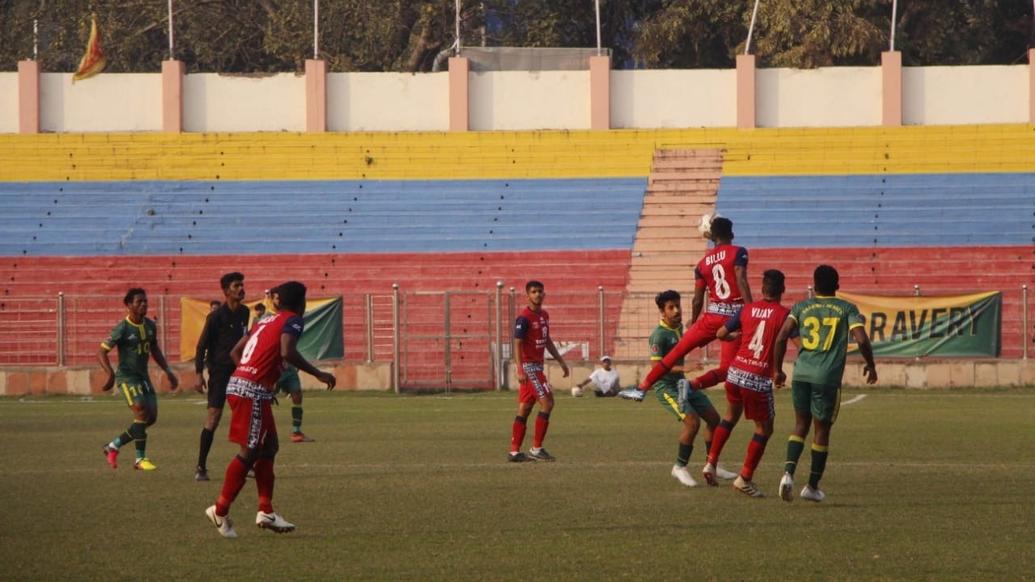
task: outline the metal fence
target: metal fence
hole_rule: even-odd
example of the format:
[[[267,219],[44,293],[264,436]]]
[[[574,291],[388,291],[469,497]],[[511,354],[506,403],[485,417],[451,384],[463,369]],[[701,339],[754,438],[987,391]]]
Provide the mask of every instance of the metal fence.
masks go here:
[[[357,362],[395,362],[393,384],[401,389],[438,390],[501,388],[505,383],[506,362],[510,359],[512,323],[524,303],[524,291],[500,285],[493,291],[407,291],[396,288],[390,293],[343,295],[343,331],[346,360]],[[94,364],[99,345],[126,312],[118,297],[61,294],[48,297],[7,297],[0,300],[0,366],[70,366]],[[599,289],[586,293],[547,293],[544,306],[551,316],[551,335],[568,362],[595,361],[605,354],[619,361],[638,361],[647,357],[647,339],[659,320],[652,294]],[[1030,299],[1027,286],[1003,293],[1002,346],[1005,357],[1027,358],[1033,333],[1029,319]],[[148,316],[158,323],[160,345],[172,363],[192,359],[194,351],[180,352],[180,296],[152,295]],[[783,302],[788,305],[810,296],[811,289],[786,292]],[[690,355],[690,361],[709,361],[715,354],[706,348]],[[684,298],[685,322],[690,320],[690,297]],[[898,294],[920,294],[922,290],[916,285]]]

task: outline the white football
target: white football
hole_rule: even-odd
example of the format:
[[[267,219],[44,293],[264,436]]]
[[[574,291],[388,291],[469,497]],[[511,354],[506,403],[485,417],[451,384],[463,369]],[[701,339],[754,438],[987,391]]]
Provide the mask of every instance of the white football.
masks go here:
[[[571,393],[573,397],[581,397],[584,393],[582,388],[581,388],[577,386],[571,389]]]
[[[702,214],[698,230],[701,236],[707,239],[711,240],[711,232],[710,232],[712,220],[721,216],[717,212],[713,214]]]

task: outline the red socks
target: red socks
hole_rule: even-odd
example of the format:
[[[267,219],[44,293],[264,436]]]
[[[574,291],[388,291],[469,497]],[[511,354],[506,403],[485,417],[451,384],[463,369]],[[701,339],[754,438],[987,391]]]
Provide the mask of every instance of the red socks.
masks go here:
[[[258,506],[260,511],[267,513],[273,513],[272,500],[275,478],[272,459],[264,458],[260,458],[254,464],[254,470],[258,493]]]
[[[235,456],[231,461],[227,467],[223,484],[220,495],[216,503],[216,514],[221,517],[228,515],[230,506],[236,498],[245,483],[249,465],[238,456]]]
[[[757,467],[765,451],[767,443],[769,437],[755,433],[749,444],[741,474],[744,479],[749,481],[753,478],[753,473]]]
[[[696,391],[705,389],[716,385],[725,381],[727,376],[727,371],[722,369],[713,369],[692,380],[693,389]]]
[[[733,426],[729,421],[722,420],[713,432],[712,437],[711,445],[707,455],[707,462],[713,465],[717,465],[719,457],[731,433]]]
[[[549,426],[550,413],[546,412],[539,412],[537,416],[533,441],[533,448],[540,448]]]
[[[512,428],[511,452],[519,452],[526,432],[527,424],[527,417],[516,416]]]

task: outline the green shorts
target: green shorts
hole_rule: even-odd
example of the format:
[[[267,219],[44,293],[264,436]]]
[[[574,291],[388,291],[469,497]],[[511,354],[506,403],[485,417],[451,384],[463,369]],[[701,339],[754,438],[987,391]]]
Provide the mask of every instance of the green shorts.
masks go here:
[[[808,411],[814,419],[833,424],[836,420],[839,413],[841,389],[841,385],[826,385],[794,380],[791,384],[792,400],[795,411],[800,412]]]
[[[302,391],[298,370],[292,366],[285,368],[276,384],[276,391],[280,391],[286,394],[296,394]]]
[[[693,391],[688,394],[687,401],[681,408],[678,401],[678,389],[674,386],[655,384],[655,393],[656,397],[663,408],[674,415],[679,421],[683,421],[687,414],[694,414],[701,416],[714,408],[709,398],[702,391]]]
[[[148,379],[141,380],[134,378],[116,378],[116,386],[121,392],[125,398],[128,406],[157,407],[157,396],[154,387]]]

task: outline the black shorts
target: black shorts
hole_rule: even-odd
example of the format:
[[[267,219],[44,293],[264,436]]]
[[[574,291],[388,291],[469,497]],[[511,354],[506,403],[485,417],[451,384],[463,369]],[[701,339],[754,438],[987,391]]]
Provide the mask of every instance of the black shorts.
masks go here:
[[[226,401],[226,392],[229,381],[234,371],[233,369],[224,370],[218,369],[210,369],[209,374],[207,395],[209,408],[217,408],[222,409]]]

